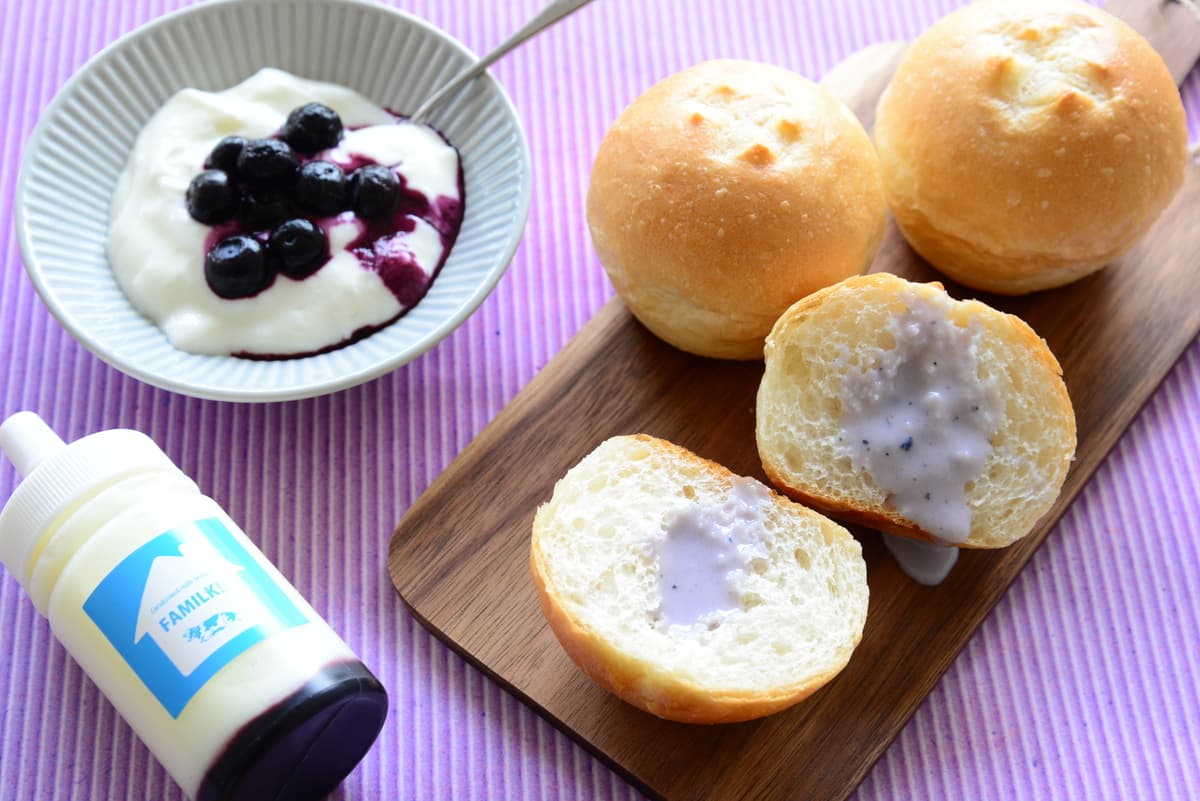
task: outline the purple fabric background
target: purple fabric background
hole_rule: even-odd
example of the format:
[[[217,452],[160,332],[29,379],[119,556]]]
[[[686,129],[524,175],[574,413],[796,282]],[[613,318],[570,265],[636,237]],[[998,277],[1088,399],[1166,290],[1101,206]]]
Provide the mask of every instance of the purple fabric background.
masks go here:
[[[618,777],[427,634],[403,609],[385,574],[386,547],[394,524],[420,492],[612,294],[585,235],[582,206],[592,154],[606,127],[622,107],[653,81],[707,57],[736,56],[774,62],[816,78],[838,59],[871,42],[910,37],[960,3],[942,0],[873,3],[866,0],[601,0],[513,54],[493,69],[524,115],[535,164],[533,207],[523,244],[495,292],[463,327],[421,359],[367,385],[314,400],[256,406],[199,401],[148,387],[109,368],[74,342],[51,318],[24,275],[11,222],[0,226],[0,416],[25,408],[39,412],[68,440],[115,425],[145,430],[232,515],[387,685],[394,703],[380,740],[334,799],[635,799],[641,797]],[[856,799],[1188,799],[1200,797],[1200,601],[1196,592],[1200,561],[1200,344],[1194,342],[1046,543],[857,792]],[[183,795],[54,638],[10,575],[0,587],[0,799],[179,799]],[[23,145],[41,110],[73,71],[103,46],[144,21],[186,4],[183,0],[3,0],[0,4],[0,85],[6,105],[0,140],[0,220],[11,221],[13,189]],[[400,0],[396,4],[431,20],[481,52],[533,15],[544,0]],[[1200,127],[1199,70],[1184,86],[1194,140]],[[0,466],[0,499],[10,494],[15,476],[7,462]]]

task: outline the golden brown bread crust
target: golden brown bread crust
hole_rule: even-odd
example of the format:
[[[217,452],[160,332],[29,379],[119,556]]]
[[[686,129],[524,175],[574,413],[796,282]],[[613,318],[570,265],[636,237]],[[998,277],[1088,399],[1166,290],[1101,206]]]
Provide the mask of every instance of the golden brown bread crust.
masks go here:
[[[771,691],[736,691],[695,685],[666,670],[659,670],[645,658],[623,652],[568,611],[568,602],[554,591],[548,579],[550,573],[536,533],[538,524],[536,520],[530,551],[530,567],[542,611],[550,627],[571,659],[596,683],[631,705],[662,718],[685,723],[716,724],[746,721],[777,712],[806,699],[843,669],[861,638],[861,627],[830,670],[789,686],[774,687]],[[731,480],[736,476],[725,467],[665,440],[643,434],[629,437],[672,458],[689,461],[691,471],[712,473]],[[775,505],[791,504],[783,496],[771,495]],[[826,521],[842,538],[851,539],[844,530]]]
[[[531,551],[531,568],[542,611],[551,629],[568,655],[583,672],[599,685],[627,703],[658,717],[678,722],[700,724],[718,724],[740,722],[765,716],[785,709],[805,699],[835,676],[849,660],[850,652],[838,668],[798,686],[771,694],[740,694],[721,692],[648,673],[644,662],[624,655],[568,614],[547,587],[544,567],[536,551]]]
[[[1069,283],[1111,262],[1143,236],[1182,184],[1187,155],[1186,119],[1178,91],[1162,59],[1140,35],[1120,20],[1079,0],[982,0],[943,18],[914,42],[880,101],[874,133],[890,209],[910,244],[937,269],[969,287],[1016,295]]]
[[[593,244],[617,291],[637,317],[655,334],[682,349],[708,357],[760,359],[763,340],[778,315],[794,301],[818,288],[865,270],[878,250],[887,216],[874,148],[861,126],[845,106],[819,86],[785,69],[747,61],[721,60],[702,63],[669,77],[650,88],[619,116],[602,141],[594,165],[586,204]]]
[[[777,451],[781,444],[765,437],[762,419],[766,405],[780,402],[774,395],[786,389],[767,379],[772,374],[771,361],[793,335],[791,331],[806,324],[807,319],[835,296],[841,299],[863,296],[894,297],[907,290],[929,291],[926,287],[943,292],[940,282],[916,286],[886,272],[852,277],[798,301],[780,317],[767,340],[768,372],[759,391],[757,441],[764,470],[772,484],[788,497],[839,520],[928,542],[941,543],[941,539],[884,505],[865,503],[857,492],[846,492],[841,486],[806,484],[787,472],[786,461]],[[992,337],[1002,338],[1027,363],[1025,371],[1039,376],[1038,387],[1025,387],[1022,391],[1041,399],[1047,426],[1054,426],[1047,448],[1062,442],[1067,460],[1051,460],[1046,478],[1057,487],[1061,486],[1074,446],[1076,434],[1073,406],[1062,378],[1062,367],[1044,341],[1023,319],[997,311],[976,300],[957,301],[949,313],[952,319],[963,324],[974,319],[986,327]],[[1000,548],[1028,534],[1029,528],[983,532],[973,528],[970,538],[956,546],[964,548]],[[859,336],[869,341],[876,332],[860,331]],[[802,394],[806,389],[798,387],[794,390]],[[828,386],[817,391],[829,392]],[[815,352],[812,358],[823,358]]]

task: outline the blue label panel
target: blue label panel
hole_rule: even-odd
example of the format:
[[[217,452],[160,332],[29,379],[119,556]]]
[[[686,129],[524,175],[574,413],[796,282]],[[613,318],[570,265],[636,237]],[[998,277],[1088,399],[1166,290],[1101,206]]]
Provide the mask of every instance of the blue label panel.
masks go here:
[[[102,580],[83,605],[84,611],[172,717],[177,718],[189,701],[212,676],[247,649],[278,632],[309,621],[218,518],[207,518],[167,531],[132,552]]]

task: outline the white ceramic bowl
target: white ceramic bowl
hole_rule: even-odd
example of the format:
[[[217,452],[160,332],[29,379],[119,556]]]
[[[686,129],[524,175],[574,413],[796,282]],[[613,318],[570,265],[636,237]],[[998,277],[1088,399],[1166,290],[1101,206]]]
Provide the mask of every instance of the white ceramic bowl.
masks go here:
[[[175,92],[188,86],[213,91],[233,86],[266,65],[305,77],[349,86],[384,107],[405,113],[475,58],[465,47],[421,19],[366,0],[227,0],[189,7],[135,30],[98,54],[68,81],[43,114],[24,155],[16,193],[16,227],[26,267],[40,296],[60,323],[87,348],[114,367],[151,384],[195,397],[238,401],[278,401],[323,394],[365,382],[410,361],[443,339],[485,299],[505,270],[517,246],[527,217],[531,187],[528,145],[515,110],[500,86],[488,75],[475,81],[429,119],[461,152],[465,184],[465,216],[457,242],[425,298],[393,325],[345,348],[317,356],[279,361],[258,361],[184,353],[174,348],[154,324],[139,314],[123,295],[106,261],[110,198],[141,126]]]

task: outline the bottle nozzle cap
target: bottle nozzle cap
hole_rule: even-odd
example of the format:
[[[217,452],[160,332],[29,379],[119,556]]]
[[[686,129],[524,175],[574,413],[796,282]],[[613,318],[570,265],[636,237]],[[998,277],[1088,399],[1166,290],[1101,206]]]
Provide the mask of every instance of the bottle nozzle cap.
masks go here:
[[[0,424],[0,449],[23,476],[0,511],[0,563],[29,591],[37,610],[45,616],[54,579],[31,584],[35,557],[57,532],[55,521],[60,521],[64,513],[78,508],[105,487],[132,475],[163,471],[178,475],[178,470],[162,450],[145,435],[133,430],[117,429],[97,432],[66,445],[41,418],[31,412],[19,412]]]
[[[0,425],[0,448],[23,478],[29,475],[44,461],[65,448],[65,442],[34,412],[22,411],[12,415]]]

